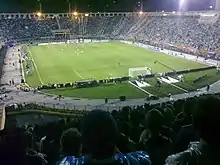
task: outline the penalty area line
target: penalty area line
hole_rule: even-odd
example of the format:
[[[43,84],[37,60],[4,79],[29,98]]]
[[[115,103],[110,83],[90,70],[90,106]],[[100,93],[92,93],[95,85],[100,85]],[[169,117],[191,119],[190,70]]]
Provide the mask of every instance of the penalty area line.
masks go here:
[[[32,61],[38,76],[41,84],[43,84],[43,82],[39,72],[36,64],[33,57],[31,52],[28,46],[27,46],[30,57],[31,55],[31,59]]]
[[[167,83],[167,84],[172,86],[187,93],[190,92],[176,85],[169,83],[168,83],[164,81],[163,82]]]
[[[75,69],[74,71],[77,75],[78,76],[82,79],[84,79]]]
[[[143,92],[149,95],[154,95],[150,93],[136,85],[130,81],[128,81],[129,83],[130,84],[135,87],[142,91]]]

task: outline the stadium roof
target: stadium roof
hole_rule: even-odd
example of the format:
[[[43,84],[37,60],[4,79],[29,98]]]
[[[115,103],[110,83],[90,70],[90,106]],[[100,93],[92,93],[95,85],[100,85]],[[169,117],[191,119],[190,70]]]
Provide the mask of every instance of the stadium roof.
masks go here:
[[[207,15],[220,14],[220,10],[219,12],[215,11],[202,11],[194,12],[196,11],[190,12],[178,12],[175,11],[171,12],[107,12],[103,13],[99,12],[93,13],[77,13],[76,15],[76,12],[72,13],[38,13],[40,12],[34,13],[0,13],[0,19],[4,19],[23,18],[32,18],[43,17],[47,18],[56,17],[63,17],[80,16],[87,16],[85,17],[92,16],[111,16],[130,15],[140,15],[159,16],[174,16],[172,15],[181,16],[198,16],[206,14]]]

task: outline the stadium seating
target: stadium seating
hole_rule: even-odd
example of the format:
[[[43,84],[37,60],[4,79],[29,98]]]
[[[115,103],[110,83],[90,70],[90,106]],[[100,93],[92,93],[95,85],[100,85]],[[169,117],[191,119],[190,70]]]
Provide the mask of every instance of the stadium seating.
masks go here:
[[[163,43],[185,47],[189,47],[197,49],[202,49],[210,51],[218,50],[219,46],[219,36],[220,30],[219,32],[220,19],[217,17],[215,21],[211,23],[208,21],[201,21],[202,18],[198,15],[187,15],[183,16],[175,15],[170,16],[158,15],[139,15],[130,14],[126,15],[107,16],[103,15],[86,17],[80,17],[72,18],[55,16],[57,17],[39,19],[31,18],[19,18],[1,19],[0,24],[3,37],[9,40],[25,40],[41,39],[47,37],[54,37],[52,30],[69,29],[73,37],[76,37],[82,35],[89,37],[94,37],[104,36],[109,38],[134,40],[151,41],[159,43]]]
[[[213,128],[214,125],[219,124],[219,120],[220,112],[218,108],[220,103],[218,96],[206,95],[199,98],[194,97],[186,100],[182,100],[153,105],[147,104],[143,106],[132,107],[125,107],[119,111],[114,110],[110,113],[105,111],[97,110],[91,112],[81,111],[72,111],[73,117],[63,117],[58,120],[46,115],[40,115],[40,117],[36,114],[30,114],[26,117],[16,116],[16,125],[20,125],[20,128],[11,125],[12,117],[8,117],[5,130],[0,132],[2,141],[0,143],[1,152],[6,149],[5,154],[10,154],[10,157],[0,155],[1,162],[8,161],[11,163],[16,159],[18,164],[24,160],[28,159],[30,165],[35,164],[34,161],[38,161],[39,164],[54,164],[57,162],[61,165],[70,163],[71,164],[77,163],[86,164],[84,161],[92,161],[94,160],[86,157],[81,157],[81,155],[93,154],[96,155],[98,151],[91,149],[89,144],[90,140],[95,144],[101,147],[99,155],[95,158],[99,160],[105,159],[106,155],[116,154],[116,159],[112,160],[113,164],[120,160],[125,164],[133,162],[139,162],[139,164],[148,164],[151,160],[154,165],[160,165],[165,164],[165,159],[168,165],[173,165],[176,161],[181,164],[182,162],[193,162],[200,156],[199,153],[202,152],[201,147],[207,147],[203,141],[191,143],[193,141],[199,141],[199,137],[206,141],[210,145],[209,150],[204,153],[206,162],[217,161],[219,164],[219,158],[209,154],[214,151],[218,156],[219,144],[219,130]],[[32,109],[34,108],[44,110],[48,109],[33,104],[31,105],[18,105],[16,111]],[[110,149],[108,144],[103,142],[110,142],[117,147],[117,151],[109,153],[106,149]],[[6,107],[7,113],[14,112],[13,107]],[[194,150],[198,150],[198,153],[187,155]],[[23,160],[18,160],[17,154],[18,152]],[[20,153],[23,150],[27,150],[26,154]],[[143,156],[143,161],[137,158]],[[187,150],[189,143],[192,147]],[[40,122],[36,125],[37,119]],[[192,129],[194,128],[199,135]],[[117,123],[118,127],[113,125]],[[135,152],[141,150],[144,152]],[[169,157],[170,154],[176,154]],[[12,152],[16,148],[16,152]],[[53,112],[53,109],[48,110]],[[131,153],[127,155],[124,153]],[[80,130],[81,134],[77,131]],[[182,152],[178,154],[175,153]]]

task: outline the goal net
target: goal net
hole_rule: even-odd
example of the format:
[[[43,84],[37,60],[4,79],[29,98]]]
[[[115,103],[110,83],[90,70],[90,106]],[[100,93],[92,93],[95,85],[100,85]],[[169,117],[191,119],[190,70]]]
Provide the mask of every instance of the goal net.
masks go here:
[[[136,77],[140,75],[148,75],[152,74],[151,69],[152,68],[144,67],[139,67],[135,68],[129,68],[129,77]]]

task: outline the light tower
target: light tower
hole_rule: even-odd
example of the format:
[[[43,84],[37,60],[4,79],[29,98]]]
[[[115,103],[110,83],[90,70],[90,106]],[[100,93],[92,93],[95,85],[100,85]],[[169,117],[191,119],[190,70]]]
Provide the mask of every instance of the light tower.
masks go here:
[[[71,13],[71,4],[72,6],[71,2],[73,1],[70,0],[66,0],[66,1],[68,5],[68,12]]]
[[[179,11],[184,12],[188,10],[188,0],[179,0]]]
[[[215,6],[215,10],[220,11],[220,0],[216,0]]]
[[[137,0],[137,5],[138,11],[143,11],[143,0]]]
[[[42,5],[41,0],[37,0],[39,5],[39,12],[42,13]]]

